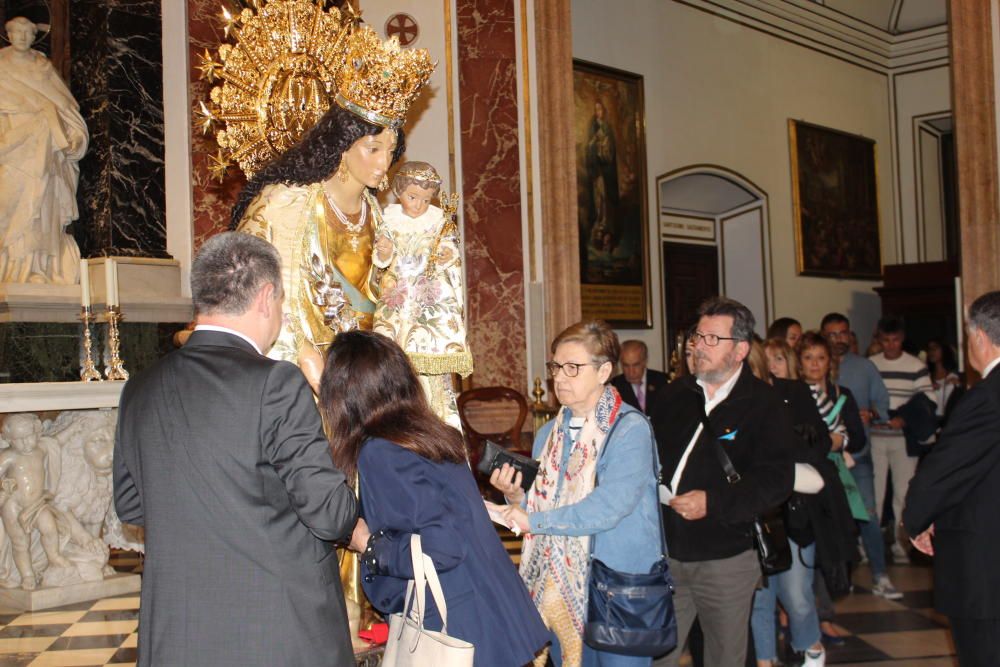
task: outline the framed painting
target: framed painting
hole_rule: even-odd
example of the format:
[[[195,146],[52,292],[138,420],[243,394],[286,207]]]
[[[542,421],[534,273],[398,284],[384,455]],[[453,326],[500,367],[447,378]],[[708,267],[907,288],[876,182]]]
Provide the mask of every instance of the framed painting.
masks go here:
[[[604,319],[617,328],[652,328],[649,264],[643,84],[642,76],[574,59],[574,119],[582,317]]]
[[[882,273],[880,227],[877,191],[877,162],[876,143],[871,139],[795,120],[789,120],[793,204],[798,274],[809,276],[879,280]]]

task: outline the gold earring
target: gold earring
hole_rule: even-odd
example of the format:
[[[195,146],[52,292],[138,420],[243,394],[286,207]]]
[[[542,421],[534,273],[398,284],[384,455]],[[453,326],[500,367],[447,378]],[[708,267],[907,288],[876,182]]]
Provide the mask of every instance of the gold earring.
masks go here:
[[[344,161],[342,160],[338,168],[337,172],[337,176],[341,183],[346,183],[348,179],[349,175]]]
[[[382,177],[382,178],[378,185],[378,191],[384,191],[388,189],[389,185],[387,174]]]

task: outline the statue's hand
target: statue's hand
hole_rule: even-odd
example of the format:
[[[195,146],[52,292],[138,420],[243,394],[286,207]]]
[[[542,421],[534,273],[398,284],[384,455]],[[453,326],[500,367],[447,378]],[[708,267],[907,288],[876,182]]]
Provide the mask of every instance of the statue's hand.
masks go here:
[[[323,372],[324,362],[322,355],[313,346],[304,340],[299,349],[297,361],[300,368],[307,381],[316,395],[319,395],[320,381]]]
[[[375,244],[377,256],[380,262],[384,263],[389,261],[392,256],[394,248],[393,243],[389,237],[385,235],[381,235]]]

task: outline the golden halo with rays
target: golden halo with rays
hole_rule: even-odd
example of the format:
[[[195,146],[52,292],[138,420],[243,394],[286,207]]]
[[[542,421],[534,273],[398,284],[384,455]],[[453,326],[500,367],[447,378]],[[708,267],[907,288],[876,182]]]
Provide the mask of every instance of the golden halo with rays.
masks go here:
[[[221,181],[231,161],[236,161],[248,178],[293,145],[330,107],[336,94],[338,74],[346,58],[346,40],[360,18],[348,4],[343,11],[333,7],[325,9],[326,0],[255,0],[252,8],[243,9],[238,16],[223,7],[226,41],[218,47],[217,58],[206,50],[198,67],[207,82],[222,81],[210,91],[210,104],[200,104],[198,125],[207,133],[217,125],[224,125],[215,132],[221,151],[213,157],[212,173]]]

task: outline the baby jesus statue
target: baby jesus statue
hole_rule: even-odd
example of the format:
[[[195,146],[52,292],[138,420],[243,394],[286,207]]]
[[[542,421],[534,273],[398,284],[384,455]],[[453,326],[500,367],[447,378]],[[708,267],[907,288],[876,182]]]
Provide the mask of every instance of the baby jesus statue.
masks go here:
[[[373,330],[393,339],[408,355],[416,371],[434,412],[450,425],[461,430],[451,379],[452,372],[467,378],[473,370],[472,357],[467,344],[464,314],[464,291],[458,229],[453,217],[453,204],[446,211],[430,202],[440,194],[441,179],[434,167],[425,162],[410,161],[402,166],[393,179],[392,188],[399,202],[385,207],[380,234],[388,237],[396,251],[394,257],[381,279],[381,295],[376,305]]]

